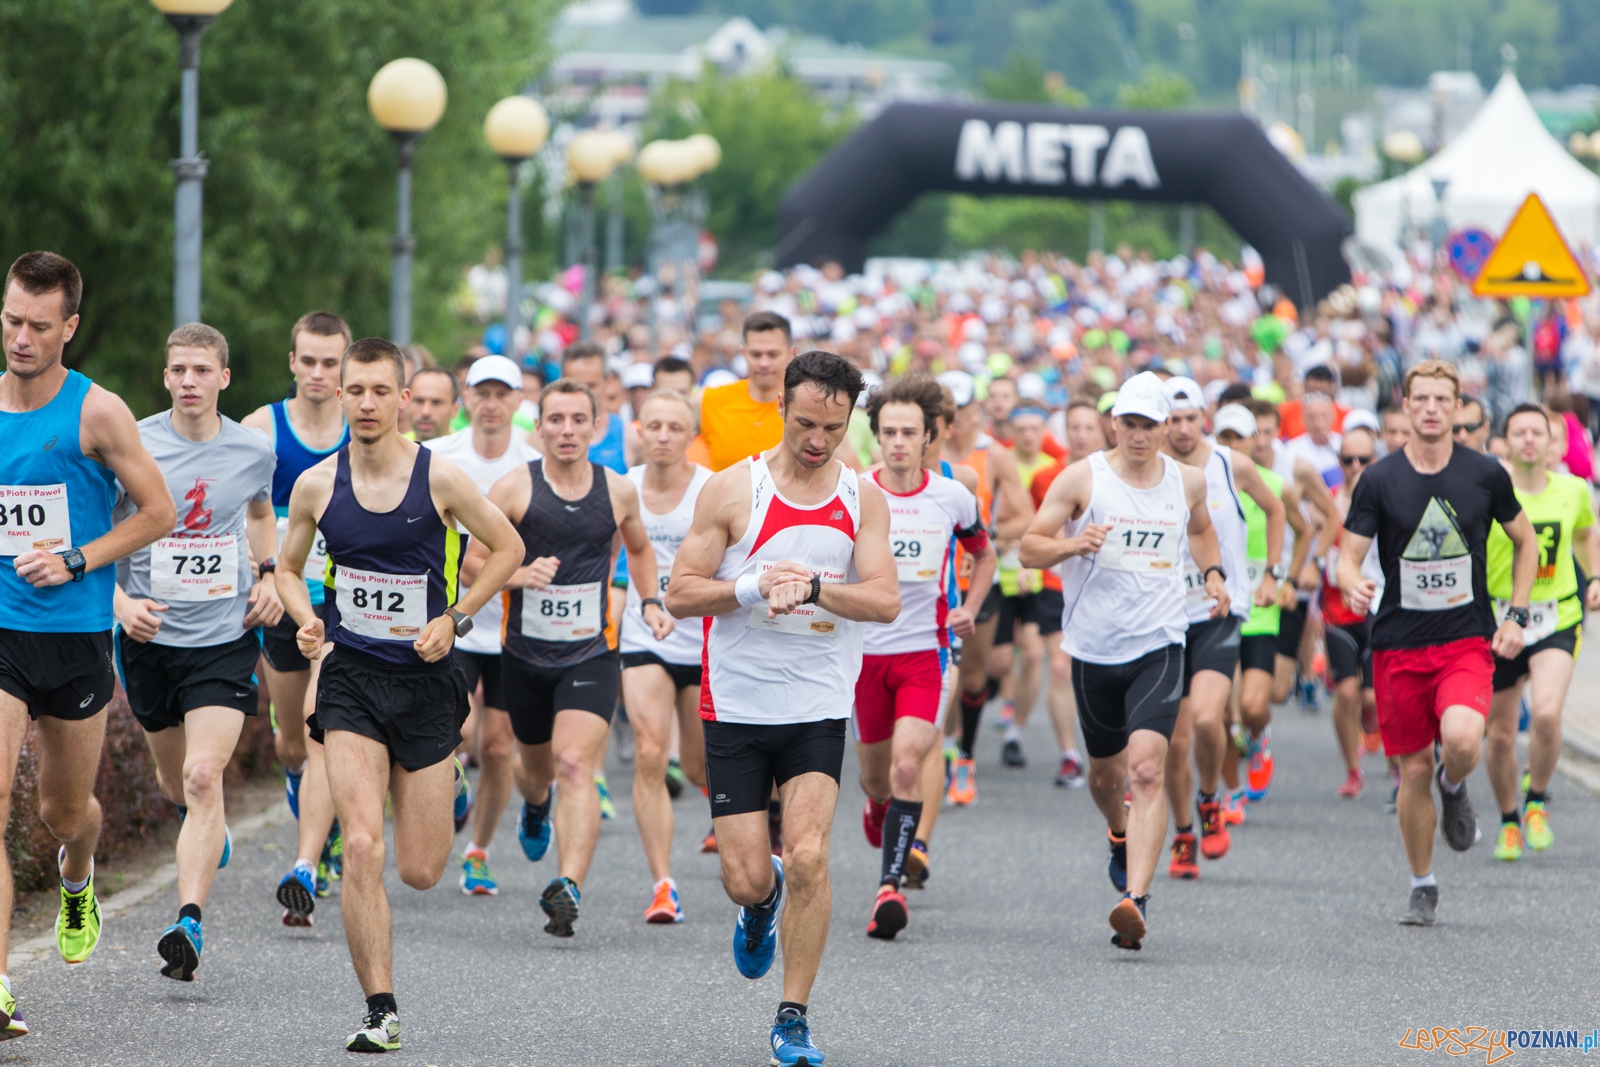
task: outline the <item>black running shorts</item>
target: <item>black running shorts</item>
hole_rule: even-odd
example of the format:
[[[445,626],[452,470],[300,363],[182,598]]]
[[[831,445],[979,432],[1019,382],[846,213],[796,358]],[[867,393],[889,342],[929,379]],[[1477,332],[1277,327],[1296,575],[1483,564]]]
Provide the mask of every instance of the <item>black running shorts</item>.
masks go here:
[[[1061,590],[1044,589],[1036,593],[1022,593],[1012,597],[1002,597],[999,610],[1000,620],[997,626],[994,646],[1014,643],[1015,628],[1030,623],[1038,626],[1041,636],[1048,636],[1060,632],[1064,601]]]
[[[1240,631],[1243,621],[1237,616],[1229,614],[1223,617],[1190,624],[1187,631],[1185,663],[1186,667],[1183,695],[1187,697],[1193,676],[1200,671],[1214,671],[1232,681],[1240,659]]]
[[[523,745],[541,745],[551,741],[556,714],[565,710],[588,711],[609,723],[616,708],[620,687],[620,667],[617,653],[606,651],[587,660],[564,667],[549,668],[533,666],[508,651],[502,658],[502,671],[507,703],[505,707],[510,714],[514,735]]]
[[[1371,648],[1369,644],[1368,625],[1364,622],[1350,625],[1330,625],[1325,628],[1325,642],[1329,672],[1335,685],[1348,678],[1360,677],[1363,688],[1374,688]]]
[[[1516,658],[1508,660],[1496,656],[1494,660],[1493,691],[1499,692],[1516,687],[1530,672],[1529,661],[1532,656],[1547,650],[1560,650],[1575,658],[1581,643],[1581,623],[1558,631],[1530,646],[1526,646]]]
[[[182,725],[188,712],[197,708],[215,706],[235,709],[247,715],[257,714],[259,697],[255,672],[262,644],[253,628],[231,643],[192,649],[138,642],[119,629],[115,633],[116,659],[131,710],[146,732],[153,733]]]
[[[387,745],[393,761],[407,771],[419,771],[451,757],[461,741],[460,727],[470,711],[465,676],[449,655],[436,663],[404,668],[338,645],[323,658],[316,694],[316,711],[306,722],[312,739],[322,744],[328,731],[348,731]]]
[[[974,618],[976,624],[980,625],[988,622],[995,617],[1000,608],[1002,599],[999,588],[998,583],[991,585],[990,589]],[[962,593],[963,604],[965,602],[969,593]]]
[[[1130,663],[1107,665],[1088,663],[1073,657],[1071,677],[1085,748],[1091,758],[1104,759],[1117,755],[1126,749],[1129,737],[1135,730],[1151,730],[1170,740],[1177,718],[1186,676],[1184,668],[1185,647],[1175,644],[1159,648]]]
[[[45,716],[71,721],[89,719],[105,708],[112,698],[116,679],[112,659],[112,631],[60,633],[41,633],[0,629],[0,688],[26,704],[32,720]]]
[[[1272,674],[1275,670],[1277,635],[1260,634],[1254,635],[1242,636],[1240,642],[1240,665],[1243,670],[1257,670]]]
[[[1276,640],[1276,653],[1290,659],[1297,659],[1302,636],[1307,621],[1308,603],[1298,599],[1294,607],[1280,612],[1279,631]]]
[[[452,656],[465,677],[469,694],[475,691],[481,681],[483,689],[482,702],[485,707],[504,710],[506,706],[502,678],[502,655],[468,652],[454,647]]]
[[[296,637],[299,628],[287,611],[276,625],[263,628],[262,653],[272,669],[280,673],[293,673],[310,669],[310,662],[301,654]],[[327,606],[326,602],[312,606],[317,617],[326,621],[327,615]]]
[[[708,787],[712,817],[767,811],[774,783],[779,787],[801,774],[818,772],[840,781],[845,747],[846,718],[787,724],[739,724],[710,720],[703,722]]]
[[[644,651],[625,652],[621,656],[621,666],[624,671],[633,668],[652,665],[662,668],[672,680],[677,692],[702,685],[702,664],[685,665],[668,663],[652,652]]]

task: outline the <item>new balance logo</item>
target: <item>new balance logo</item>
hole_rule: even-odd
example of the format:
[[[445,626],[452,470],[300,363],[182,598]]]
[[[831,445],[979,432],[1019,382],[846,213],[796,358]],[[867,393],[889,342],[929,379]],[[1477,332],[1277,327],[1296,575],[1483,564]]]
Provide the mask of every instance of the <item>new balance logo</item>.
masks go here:
[[[841,520],[844,516],[844,512],[841,510],[835,510],[830,513],[830,520]]]

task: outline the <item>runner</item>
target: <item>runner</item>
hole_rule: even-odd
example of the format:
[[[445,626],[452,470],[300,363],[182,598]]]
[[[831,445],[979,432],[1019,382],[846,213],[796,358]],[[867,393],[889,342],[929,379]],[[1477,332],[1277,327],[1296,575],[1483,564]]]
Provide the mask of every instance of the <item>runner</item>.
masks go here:
[[[501,639],[503,612],[501,596],[493,595],[473,618],[473,629],[456,640],[451,654],[466,678],[473,711],[463,729],[476,744],[480,768],[473,808],[472,833],[463,855],[461,889],[468,895],[498,895],[498,886],[489,867],[489,852],[498,823],[510,798],[514,744],[502,673]],[[523,401],[521,370],[507,357],[491,355],[475,361],[466,374],[465,399],[471,418],[469,429],[427,441],[427,447],[465,472],[481,493],[487,493],[501,477],[539,457],[512,422]]]
[[[454,639],[472,630],[472,617],[515,570],[521,547],[515,532],[458,467],[400,436],[396,419],[409,398],[402,352],[388,341],[371,338],[352,343],[341,362],[337,398],[352,429],[352,442],[299,477],[292,494],[282,561],[284,608],[298,624],[299,649],[309,660],[325,660],[309,731],[325,748],[327,776],[345,838],[346,864],[341,910],[354,969],[367,1001],[363,1024],[346,1042],[350,1051],[380,1052],[400,1049],[400,1025],[392,975],[392,938],[388,897],[383,883],[385,802],[392,804],[396,864],[401,882],[422,891],[436,884],[451,856],[451,801],[465,777],[453,757],[468,708],[465,679],[449,653]],[[327,623],[312,604],[301,576],[319,532],[326,542]],[[462,539],[458,524],[488,549],[476,588],[457,598]]]
[[[621,629],[622,688],[636,735],[633,793],[635,818],[654,884],[645,920],[651,924],[684,921],[676,883],[670,870],[674,815],[667,781],[673,722],[680,726],[680,771],[695,787],[704,788],[704,749],[698,713],[704,628],[700,620],[686,620],[660,641],[644,620],[639,590],[631,586]],[[641,519],[654,550],[657,572],[657,599],[664,595],[678,547],[689,530],[697,498],[712,472],[687,461],[686,452],[694,431],[694,417],[687,398],[678,392],[658,389],[645,399],[638,413],[646,462],[628,473],[641,501]]]
[[[594,768],[603,752],[620,685],[619,660],[605,638],[606,604],[618,537],[629,551],[630,584],[649,591],[657,588],[656,559],[640,517],[639,495],[630,480],[588,458],[599,404],[591,389],[575,379],[561,378],[541,391],[539,432],[544,458],[513,468],[491,488],[489,499],[516,526],[525,547],[515,576],[506,587],[502,678],[518,754],[512,772],[524,802],[517,836],[529,861],[542,860],[550,844],[555,781],[559,778],[564,801],[554,811],[560,870],[541,893],[540,906],[549,917],[544,931],[558,937],[573,937],[582,883],[591,862],[600,827],[600,795],[594,786]],[[666,638],[675,626],[656,596],[643,599],[643,617],[657,641]],[[476,582],[472,566],[483,552],[474,549],[465,575]]]
[[[257,713],[258,692],[254,672],[260,653],[259,625],[275,625],[283,611],[275,589],[276,524],[270,497],[276,456],[260,435],[217,413],[217,397],[230,381],[227,340],[213,328],[197,323],[177,328],[168,338],[163,379],[174,407],[138,423],[141,440],[162,471],[179,517],[169,536],[117,563],[115,654],[131,710],[145,732],[162,792],[177,806],[182,824],[176,847],[179,914],[157,943],[165,977],[191,982],[203,948],[202,913],[216,870],[227,865],[232,847],[225,820],[222,775],[235,749],[246,717]],[[132,502],[121,494],[114,516],[131,514]],[[259,581],[250,563],[261,560]]]
[[[34,722],[40,819],[57,840],[62,903],[55,927],[58,950],[66,963],[81,963],[92,954],[101,936],[101,915],[94,884],[94,853],[101,825],[101,808],[93,793],[115,680],[111,653],[115,572],[108,565],[170,532],[177,516],[158,466],[145,450],[132,414],[122,400],[63,364],[63,351],[80,326],[81,274],[72,262],[51,252],[28,252],[7,269],[0,325],[7,371],[0,379],[0,458],[7,522],[0,532],[0,591],[0,715],[4,742],[0,752],[0,817],[9,821],[18,760],[30,719]],[[29,1033],[5,974],[14,893],[9,858],[0,856],[0,1041]],[[121,481],[136,511],[113,523],[114,481]]]
[[[1378,717],[1385,750],[1400,761],[1399,823],[1413,877],[1409,908],[1399,921],[1413,926],[1434,924],[1439,893],[1431,862],[1436,818],[1431,789],[1437,779],[1443,808],[1442,831],[1451,848],[1464,852],[1481,836],[1464,781],[1479,760],[1490,703],[1494,654],[1513,660],[1522,652],[1539,552],[1533,529],[1517,500],[1509,474],[1497,461],[1451,441],[1452,415],[1459,419],[1459,381],[1454,366],[1430,359],[1414,365],[1404,378],[1403,403],[1414,429],[1411,442],[1362,473],[1341,536],[1337,581],[1351,609],[1365,614],[1378,584],[1361,573],[1361,562],[1375,539],[1385,581],[1380,605],[1370,628]],[[1496,627],[1486,584],[1485,552],[1491,521],[1499,521],[1514,545],[1509,617]],[[1439,742],[1442,760],[1435,774],[1433,743]]]
[[[821,1065],[824,1057],[811,1041],[806,1008],[826,941],[831,911],[827,845],[842,769],[845,732],[860,668],[863,623],[892,623],[900,609],[896,568],[888,546],[889,515],[882,492],[833,457],[843,439],[863,378],[851,364],[830,352],[808,352],[788,362],[781,401],[784,435],[781,444],[712,478],[699,497],[693,526],[679,550],[666,599],[677,618],[708,617],[702,703],[711,804],[727,894],[741,907],[732,945],[739,973],[755,980],[771,968],[778,940],[777,913],[787,881],[791,899],[782,919],[783,995],[769,1039],[773,1063]],[[782,796],[787,863],[770,854],[765,813],[774,783]]]
[[[1524,844],[1536,851],[1547,850],[1554,841],[1546,808],[1546,793],[1561,750],[1561,715],[1581,640],[1583,611],[1574,556],[1586,575],[1593,575],[1600,560],[1600,528],[1594,521],[1589,485],[1578,477],[1550,471],[1550,422],[1545,410],[1534,404],[1521,404],[1508,415],[1504,432],[1510,449],[1509,464],[1513,487],[1537,538],[1538,560],[1523,651],[1513,659],[1496,658],[1485,765],[1503,818],[1493,857],[1511,862],[1521,858]],[[1503,617],[1514,587],[1512,542],[1498,524],[1491,528],[1487,548],[1487,589],[1495,600],[1496,618]],[[1524,679],[1531,679],[1529,759],[1522,813],[1518,806],[1516,735]],[[1588,577],[1582,594],[1590,611],[1600,610],[1600,577]],[[1522,823],[1523,811],[1526,818],[1525,843]]]
[[[299,651],[295,621],[287,616],[263,631],[262,650],[273,717],[275,753],[284,769],[287,803],[299,822],[296,861],[275,889],[285,927],[309,927],[317,898],[329,894],[328,884],[342,859],[342,842],[333,828],[333,804],[328,789],[321,745],[309,742],[304,720],[314,707],[317,667]],[[350,437],[336,393],[340,360],[351,339],[349,327],[336,315],[316,310],[301,317],[291,330],[290,370],[294,378],[290,398],[259,408],[241,423],[266,434],[277,456],[272,491],[280,551],[286,539],[291,491],[300,474],[345,446]],[[304,572],[312,609],[323,612],[326,555],[320,535],[315,538]]]
[[[1452,424],[1452,435],[1454,440],[1479,453],[1487,454],[1491,428],[1490,420],[1481,401],[1475,397],[1463,394],[1460,407],[1454,417]]]
[[[934,793],[924,794],[923,766],[936,747],[950,637],[970,638],[976,624],[970,607],[950,607],[945,589],[952,572],[956,539],[975,560],[972,582],[974,602],[981,604],[993,579],[995,554],[982,525],[975,496],[955,480],[931,473],[922,464],[927,448],[937,440],[945,393],[935,381],[922,376],[902,376],[872,395],[867,411],[883,457],[883,466],[868,475],[888,497],[889,541],[902,591],[901,610],[894,624],[865,626],[861,672],[855,687],[855,721],[862,786],[867,795],[863,818],[868,843],[882,851],[880,879],[867,934],[890,941],[908,922],[906,900],[900,891],[910,850],[920,843],[921,873],[926,874],[927,845],[916,837],[925,802],[942,796],[942,781],[934,779]]]
[[[449,434],[451,425],[458,412],[460,399],[456,376],[449,371],[439,367],[424,367],[413,374],[409,383],[412,399],[406,410],[409,417],[410,428],[403,436],[418,443],[429,441]],[[469,368],[467,376],[470,384],[473,370]],[[520,380],[517,387],[520,393]]]
[[[1168,744],[1178,720],[1188,618],[1180,562],[1189,557],[1200,568],[1213,619],[1227,620],[1231,600],[1207,501],[1209,487],[1203,472],[1162,453],[1172,407],[1168,391],[1154,374],[1143,372],[1124,382],[1112,411],[1117,424],[1118,446],[1076,461],[1053,482],[1020,550],[1025,563],[1038,568],[1062,566],[1065,605],[1062,646],[1072,658],[1072,680],[1084,743],[1090,761],[1089,788],[1107,823],[1110,854],[1108,874],[1122,897],[1110,915],[1114,947],[1138,951],[1146,934],[1148,895],[1167,828],[1163,793]]]
[[[1169,876],[1187,879],[1199,878],[1189,792],[1195,778],[1190,763],[1191,746],[1199,773],[1200,853],[1212,861],[1224,857],[1231,843],[1218,794],[1218,782],[1229,744],[1223,718],[1240,658],[1240,630],[1253,605],[1263,607],[1276,603],[1278,584],[1288,573],[1280,562],[1252,582],[1247,561],[1247,529],[1239,494],[1250,496],[1266,515],[1266,559],[1281,559],[1284,506],[1257,473],[1256,466],[1204,441],[1205,397],[1193,379],[1174,377],[1164,383],[1172,407],[1162,452],[1203,472],[1207,487],[1207,501],[1221,556],[1224,581],[1229,583],[1231,613],[1212,612],[1204,572],[1188,557],[1183,558],[1190,627],[1187,632],[1183,700],[1167,753],[1165,784],[1176,823]]]

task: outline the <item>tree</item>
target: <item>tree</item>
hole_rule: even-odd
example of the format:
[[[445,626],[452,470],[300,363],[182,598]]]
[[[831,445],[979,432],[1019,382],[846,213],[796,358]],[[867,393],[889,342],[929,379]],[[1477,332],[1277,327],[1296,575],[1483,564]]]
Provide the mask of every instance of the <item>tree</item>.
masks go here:
[[[1118,105],[1125,108],[1147,110],[1175,110],[1183,108],[1195,99],[1195,91],[1190,82],[1183,76],[1165,71],[1157,67],[1146,67],[1141,82],[1122,86],[1117,93]]]
[[[1084,94],[1068,86],[1060,71],[1045,72],[1039,60],[1031,53],[1013,50],[1008,56],[1001,72],[982,71],[980,79],[984,95],[992,100],[1040,103],[1054,103],[1070,107],[1087,107],[1088,99]]]

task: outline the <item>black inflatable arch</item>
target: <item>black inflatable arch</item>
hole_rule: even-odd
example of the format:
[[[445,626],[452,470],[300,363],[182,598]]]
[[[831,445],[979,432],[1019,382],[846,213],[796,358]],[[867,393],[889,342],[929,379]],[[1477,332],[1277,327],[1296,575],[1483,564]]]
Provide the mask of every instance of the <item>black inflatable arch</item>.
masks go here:
[[[1350,278],[1340,245],[1352,229],[1346,213],[1278,152],[1255,123],[1243,115],[1063,109],[1036,105],[936,105],[895,103],[840,144],[789,190],[780,208],[777,259],[780,266],[835,260],[852,272],[863,268],[869,241],[924,191],[944,190],[981,195],[1019,195],[1208,204],[1263,256],[1266,278],[1301,306],[1308,307]]]

